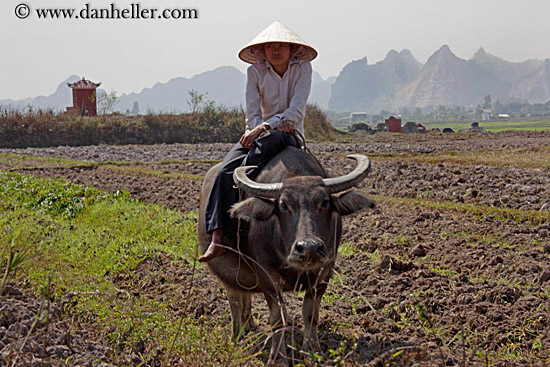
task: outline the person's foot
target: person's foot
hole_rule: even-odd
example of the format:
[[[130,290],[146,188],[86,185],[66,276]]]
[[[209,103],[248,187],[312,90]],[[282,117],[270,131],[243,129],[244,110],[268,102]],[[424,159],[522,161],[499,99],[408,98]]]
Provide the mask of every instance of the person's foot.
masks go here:
[[[208,248],[204,254],[200,257],[198,259],[199,262],[207,262],[213,259],[226,253],[227,249],[222,245],[211,242]]]

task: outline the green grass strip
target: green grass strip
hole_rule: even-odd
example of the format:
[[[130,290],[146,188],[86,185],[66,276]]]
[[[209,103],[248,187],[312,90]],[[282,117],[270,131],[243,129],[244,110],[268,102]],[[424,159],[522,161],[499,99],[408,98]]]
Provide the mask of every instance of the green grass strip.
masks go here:
[[[115,351],[122,351],[141,342],[155,347],[143,353],[144,361],[155,356],[158,351],[169,351],[194,365],[223,365],[228,361],[238,366],[245,350],[232,351],[229,334],[230,328],[201,317],[180,316],[177,310],[186,307],[185,294],[174,283],[162,293],[163,297],[138,297],[118,288],[117,275],[128,274],[135,284],[128,284],[131,291],[147,280],[136,276],[135,271],[143,260],[159,257],[166,258],[175,266],[190,269],[196,250],[196,236],[197,214],[193,212],[187,214],[132,200],[123,193],[107,193],[94,189],[59,181],[53,181],[16,174],[0,172],[0,259],[7,258],[7,243],[13,237],[18,251],[26,249],[31,258],[21,264],[16,276],[39,296],[48,278],[52,279],[52,294],[59,300],[70,295],[70,306],[64,311],[103,334]],[[153,273],[162,275],[162,269],[153,269]],[[6,263],[0,260],[0,271]]]
[[[401,153],[395,154],[387,153],[369,154],[369,158],[373,160],[391,160],[434,164],[445,163],[451,163],[465,165],[481,165],[502,167],[511,166],[533,168],[550,168],[550,147],[544,146],[542,147],[534,147],[509,150],[499,149],[491,149],[464,151],[451,151],[432,153]]]
[[[390,205],[395,204],[415,205],[443,211],[453,211],[463,213],[480,220],[489,217],[496,220],[510,220],[517,223],[522,223],[530,225],[537,226],[550,221],[550,212],[546,211],[532,210],[524,210],[509,208],[502,208],[483,205],[478,205],[462,203],[458,203],[449,201],[433,201],[414,198],[403,198],[391,196],[379,195],[371,195],[376,201],[389,203]]]
[[[102,170],[106,170],[117,174],[143,175],[153,177],[176,179],[187,179],[197,181],[202,181],[205,176],[186,173],[172,172],[165,172],[165,170],[158,170],[150,169],[143,167],[139,165],[135,166],[131,166],[111,164],[99,164],[98,168]]]
[[[65,158],[51,157],[39,157],[21,154],[5,153],[0,153],[0,160],[4,162],[39,162],[48,163],[71,164],[84,164],[89,162],[77,160]]]
[[[488,131],[494,132],[508,130],[517,130],[540,131],[550,129],[550,120],[545,120],[541,121],[480,121],[478,125]],[[428,128],[437,128],[441,129],[449,127],[455,130],[467,129],[471,126],[471,122],[451,122],[447,123],[443,122],[432,123],[428,122],[423,124]]]
[[[192,162],[205,162],[214,164],[218,161],[211,161],[191,160],[179,161],[171,160],[155,162],[115,162],[111,161],[99,162],[90,162],[75,160],[56,158],[45,158],[14,154],[0,154],[0,162],[13,166],[7,171],[22,171],[49,168],[57,168],[72,169],[76,168],[89,169],[99,169],[108,170],[115,174],[143,175],[162,178],[181,179],[186,179],[200,181],[204,178],[202,175],[174,172],[165,172],[165,170],[158,170],[145,168],[150,165],[167,164],[182,164]],[[53,165],[43,164],[41,163],[48,163]]]

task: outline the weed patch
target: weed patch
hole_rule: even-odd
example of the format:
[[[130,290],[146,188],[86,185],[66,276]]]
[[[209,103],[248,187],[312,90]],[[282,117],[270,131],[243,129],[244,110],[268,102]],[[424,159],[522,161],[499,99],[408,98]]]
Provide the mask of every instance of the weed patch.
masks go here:
[[[371,195],[375,200],[392,204],[404,204],[422,206],[428,208],[444,211],[455,211],[463,213],[480,220],[487,218],[504,221],[509,220],[518,223],[522,223],[536,226],[541,225],[550,221],[550,212],[535,210],[525,210],[510,208],[502,208],[483,205],[478,205],[463,203],[459,203],[448,201],[433,201],[415,198],[400,198],[392,196],[378,195]]]
[[[200,316],[190,305],[187,293],[191,291],[193,277],[191,272],[196,254],[196,213],[184,214],[157,206],[136,202],[123,193],[105,193],[98,190],[68,183],[33,178],[11,173],[1,173],[0,226],[9,226],[13,230],[0,232],[0,243],[12,242],[27,244],[29,259],[20,264],[17,278],[37,294],[44,288],[44,279],[51,279],[51,297],[59,302],[75,324],[90,327],[120,355],[139,356],[139,363],[165,363],[184,355],[191,365],[239,364],[247,344],[240,345],[235,352],[226,328]],[[181,280],[170,279],[170,272],[158,277],[158,281],[151,283],[144,277],[132,279],[125,283],[120,282],[122,275],[136,273],[143,262],[158,257],[168,260],[152,269],[154,274],[162,274],[170,269],[187,269]],[[11,246],[1,250],[0,257],[7,258],[10,252],[16,254]],[[149,296],[150,292],[157,292],[157,286],[162,295],[160,299]],[[115,360],[115,364],[126,364],[125,359]]]
[[[99,201],[109,199],[118,199],[124,201],[129,200],[126,192],[121,191],[111,194],[105,193],[93,188],[68,183],[59,181],[47,181],[12,173],[0,173],[0,199],[4,208],[14,208],[22,206],[31,210],[38,210],[53,215],[60,215],[64,217],[73,218],[87,206]]]
[[[142,116],[125,116],[118,114],[95,116],[83,116],[64,113],[56,114],[52,111],[33,111],[23,112],[4,108],[0,110],[0,147],[7,148],[38,147],[57,146],[62,145],[79,146],[105,144],[153,144],[231,142],[237,142],[245,129],[245,112],[239,108],[228,108],[208,103],[190,113],[180,114],[150,114]],[[340,140],[348,134],[332,127],[325,114],[319,107],[308,104],[304,124],[310,141],[323,141]]]

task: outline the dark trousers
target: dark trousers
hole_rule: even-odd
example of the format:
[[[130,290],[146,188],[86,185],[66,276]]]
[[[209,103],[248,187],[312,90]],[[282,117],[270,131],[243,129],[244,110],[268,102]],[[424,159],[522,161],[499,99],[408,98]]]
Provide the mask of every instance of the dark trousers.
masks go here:
[[[239,200],[239,190],[234,187],[233,173],[235,169],[243,165],[257,166],[258,168],[252,171],[249,176],[254,178],[268,161],[287,146],[291,145],[300,148],[297,139],[292,135],[276,131],[270,131],[269,133],[257,139],[252,148],[245,148],[239,143],[235,144],[225,157],[215,179],[205,212],[206,233],[210,233],[217,228],[223,228],[224,232],[236,232],[237,225],[236,220],[231,218],[228,212],[233,204]]]

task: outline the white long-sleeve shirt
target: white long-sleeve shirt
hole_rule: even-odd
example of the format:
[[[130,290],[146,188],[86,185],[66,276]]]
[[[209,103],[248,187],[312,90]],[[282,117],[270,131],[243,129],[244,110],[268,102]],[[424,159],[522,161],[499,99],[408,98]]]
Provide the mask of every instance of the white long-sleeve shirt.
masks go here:
[[[305,114],[307,101],[311,89],[312,71],[311,63],[307,61],[291,60],[283,78],[275,72],[270,64],[266,60],[266,69],[263,73],[258,65],[254,64],[249,67],[247,71],[246,100],[246,127],[248,131],[265,122],[273,129],[285,121],[292,123],[294,127],[304,135],[303,122]]]

